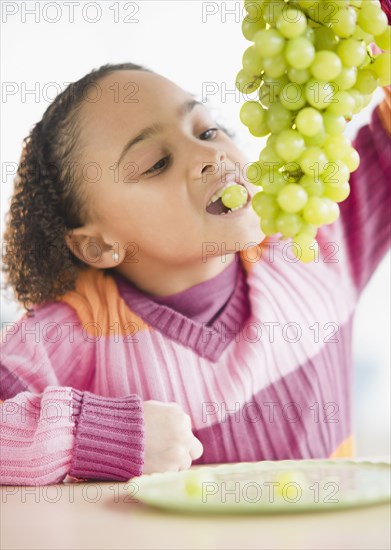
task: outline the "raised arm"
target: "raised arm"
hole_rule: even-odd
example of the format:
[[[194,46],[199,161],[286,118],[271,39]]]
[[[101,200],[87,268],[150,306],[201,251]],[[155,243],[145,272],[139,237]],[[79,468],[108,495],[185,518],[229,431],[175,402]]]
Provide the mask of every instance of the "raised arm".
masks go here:
[[[385,90],[385,98],[379,106],[373,111],[370,123],[359,130],[354,145],[361,157],[360,167],[351,175],[351,194],[345,201],[340,204],[341,217],[352,276],[358,292],[362,291],[381,260],[389,248],[391,240],[391,148],[390,129],[391,125],[390,94],[389,90]]]

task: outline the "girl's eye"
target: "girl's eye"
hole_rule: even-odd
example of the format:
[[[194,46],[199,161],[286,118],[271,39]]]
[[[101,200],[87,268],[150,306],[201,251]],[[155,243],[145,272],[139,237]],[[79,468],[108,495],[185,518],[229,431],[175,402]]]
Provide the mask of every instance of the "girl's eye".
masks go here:
[[[161,159],[154,165],[143,174],[148,175],[156,172],[163,171],[167,166],[170,160],[170,155]],[[213,139],[216,135],[220,128],[209,128],[204,132],[200,135],[200,139],[204,140]]]
[[[219,129],[217,128],[212,128],[208,129],[200,135],[200,139],[207,140],[212,138],[213,140],[213,137],[216,137],[216,135]],[[203,137],[204,136],[206,137]]]
[[[167,156],[159,160],[158,162],[145,172],[143,173],[146,174],[150,174],[155,172],[160,171],[166,167],[170,158],[171,157]]]

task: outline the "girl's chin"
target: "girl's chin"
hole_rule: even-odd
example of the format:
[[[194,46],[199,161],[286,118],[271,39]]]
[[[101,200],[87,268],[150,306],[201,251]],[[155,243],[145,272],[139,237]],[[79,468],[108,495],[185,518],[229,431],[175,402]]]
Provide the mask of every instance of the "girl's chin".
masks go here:
[[[241,250],[253,245],[259,244],[264,240],[265,236],[260,228],[260,224],[259,221],[256,225],[252,224],[251,226],[244,227],[242,226],[238,227],[238,226],[227,229],[222,233],[220,234],[220,238],[214,239],[225,243],[226,248],[227,250],[231,249],[236,251]]]

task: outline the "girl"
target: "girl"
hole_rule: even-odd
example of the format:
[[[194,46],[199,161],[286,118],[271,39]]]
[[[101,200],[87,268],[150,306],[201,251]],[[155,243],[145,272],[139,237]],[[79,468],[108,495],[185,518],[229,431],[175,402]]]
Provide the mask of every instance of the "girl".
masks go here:
[[[42,485],[73,479],[125,480],[143,473],[188,469],[191,464],[352,456],[351,396],[352,390],[351,336],[354,311],[360,294],[389,246],[388,174],[390,170],[389,138],[385,125],[389,111],[386,103],[374,111],[371,123],[359,131],[355,145],[361,155],[361,166],[351,179],[351,195],[341,206],[340,220],[319,230],[320,255],[311,265],[296,262],[286,243],[276,237],[265,239],[250,201],[257,189],[244,178],[247,161],[225,130],[215,123],[205,106],[166,78],[135,64],[106,65],[72,84],[54,100],[25,142],[4,237],[7,248],[4,263],[7,282],[27,311],[16,323],[4,323],[2,335],[1,384],[1,484]],[[220,201],[210,204],[222,188],[233,181],[246,186],[250,198],[244,207],[228,214]]]

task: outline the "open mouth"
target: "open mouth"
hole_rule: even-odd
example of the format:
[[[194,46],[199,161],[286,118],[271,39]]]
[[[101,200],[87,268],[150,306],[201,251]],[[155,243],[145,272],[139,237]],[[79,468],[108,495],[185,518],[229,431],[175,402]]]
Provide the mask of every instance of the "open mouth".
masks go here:
[[[214,215],[222,215],[231,213],[245,208],[251,200],[249,192],[241,182],[230,182],[225,185],[217,192],[212,196],[206,208],[207,212]],[[243,186],[247,191],[247,199],[245,203],[240,206],[233,208],[229,208],[223,204],[222,200],[222,196],[225,189],[233,185],[234,184]]]

